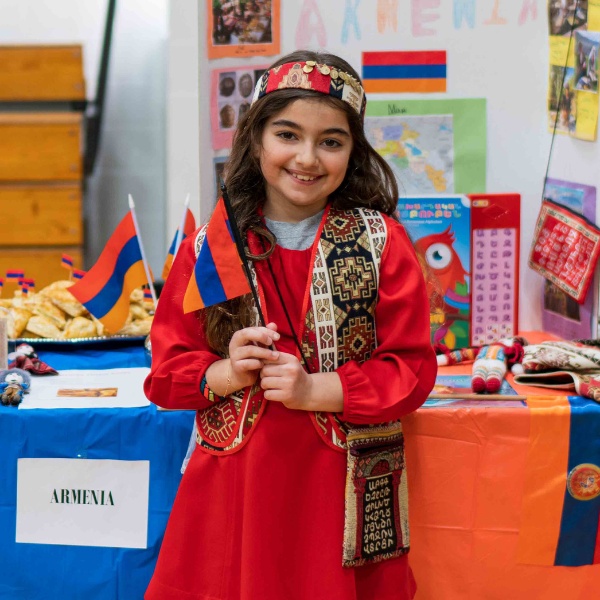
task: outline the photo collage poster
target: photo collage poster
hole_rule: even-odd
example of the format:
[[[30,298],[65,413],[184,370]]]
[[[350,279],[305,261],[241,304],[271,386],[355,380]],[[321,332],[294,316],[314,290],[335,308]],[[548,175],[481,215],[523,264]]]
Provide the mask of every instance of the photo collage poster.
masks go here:
[[[574,137],[583,140],[592,141],[596,140],[599,108],[598,83],[598,52],[600,44],[600,4],[595,0],[577,0],[577,2],[567,2],[563,0],[548,0],[548,14],[550,41],[548,100],[548,127],[550,132]]]

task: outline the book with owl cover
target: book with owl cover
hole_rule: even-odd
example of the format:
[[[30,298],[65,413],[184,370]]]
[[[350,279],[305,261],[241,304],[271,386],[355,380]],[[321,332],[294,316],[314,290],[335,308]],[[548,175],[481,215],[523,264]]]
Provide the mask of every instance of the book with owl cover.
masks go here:
[[[518,335],[519,262],[520,248],[520,195],[516,193],[497,194],[468,194],[471,201],[472,302],[471,327],[471,346],[485,345],[501,339]]]
[[[426,278],[430,295],[436,291],[443,297],[443,303],[438,313],[432,315],[432,343],[441,343],[451,349],[470,346],[471,304],[471,212],[470,199],[464,195],[429,195],[402,198],[398,203],[398,210],[400,218],[414,244],[418,254],[427,266]]]

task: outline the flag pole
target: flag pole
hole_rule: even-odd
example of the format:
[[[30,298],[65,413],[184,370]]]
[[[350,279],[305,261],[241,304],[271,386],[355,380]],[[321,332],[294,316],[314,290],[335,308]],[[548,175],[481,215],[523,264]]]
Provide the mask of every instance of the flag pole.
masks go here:
[[[173,260],[174,260],[183,239],[183,234],[187,215],[187,211],[189,206],[190,194],[188,193],[185,200],[184,205],[183,215],[181,220],[180,225],[177,231],[175,246],[173,256]]]
[[[231,232],[233,236],[246,276],[258,313],[260,323],[263,327],[266,325],[263,313],[260,305],[258,293],[253,281],[248,262],[243,242],[241,236],[224,182],[221,182],[221,189],[225,208],[231,228]]]
[[[156,310],[157,304],[157,300],[156,293],[150,273],[150,271],[144,250],[135,211],[135,206],[131,193],[128,197],[129,206],[132,214],[132,218],[138,241],[143,264],[146,275],[149,288],[152,296],[154,307]]]

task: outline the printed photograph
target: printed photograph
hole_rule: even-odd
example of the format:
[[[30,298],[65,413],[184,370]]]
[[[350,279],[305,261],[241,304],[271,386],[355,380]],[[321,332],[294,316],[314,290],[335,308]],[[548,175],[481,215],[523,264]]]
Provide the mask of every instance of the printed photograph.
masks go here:
[[[549,126],[550,131],[556,130],[557,133],[563,133],[568,134],[575,131],[576,123],[576,105],[575,76],[575,69],[570,67],[566,68],[562,66],[550,65],[550,72],[549,93],[548,104]]]
[[[229,156],[222,156],[218,157],[213,157],[213,166],[215,186],[215,202],[221,195],[221,183],[222,183],[225,164]]]
[[[233,133],[240,119],[250,107],[256,83],[264,72],[265,68],[250,68],[246,66],[213,71],[211,79],[211,120],[213,149],[217,150],[231,147]]]
[[[588,11],[588,0],[549,0],[548,5],[549,23],[550,35],[562,36],[565,35],[570,35],[571,31],[579,29],[584,29],[587,27]]]
[[[598,66],[597,61],[600,42],[600,32],[578,31],[575,35],[575,89],[598,93]]]
[[[217,58],[227,56],[238,56],[271,55],[279,53],[279,0],[207,0],[209,27],[207,33],[209,58]]]
[[[544,279],[544,309],[572,320],[580,322],[580,306],[578,302],[547,279]]]

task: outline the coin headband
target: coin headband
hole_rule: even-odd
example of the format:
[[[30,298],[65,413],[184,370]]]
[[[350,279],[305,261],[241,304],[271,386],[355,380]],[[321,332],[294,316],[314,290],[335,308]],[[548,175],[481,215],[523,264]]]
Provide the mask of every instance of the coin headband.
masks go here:
[[[351,106],[363,117],[366,105],[366,96],[363,88],[357,79],[345,72],[333,67],[311,61],[286,63],[267,70],[258,80],[255,89],[252,103],[272,92],[283,89],[308,89],[343,100]]]

